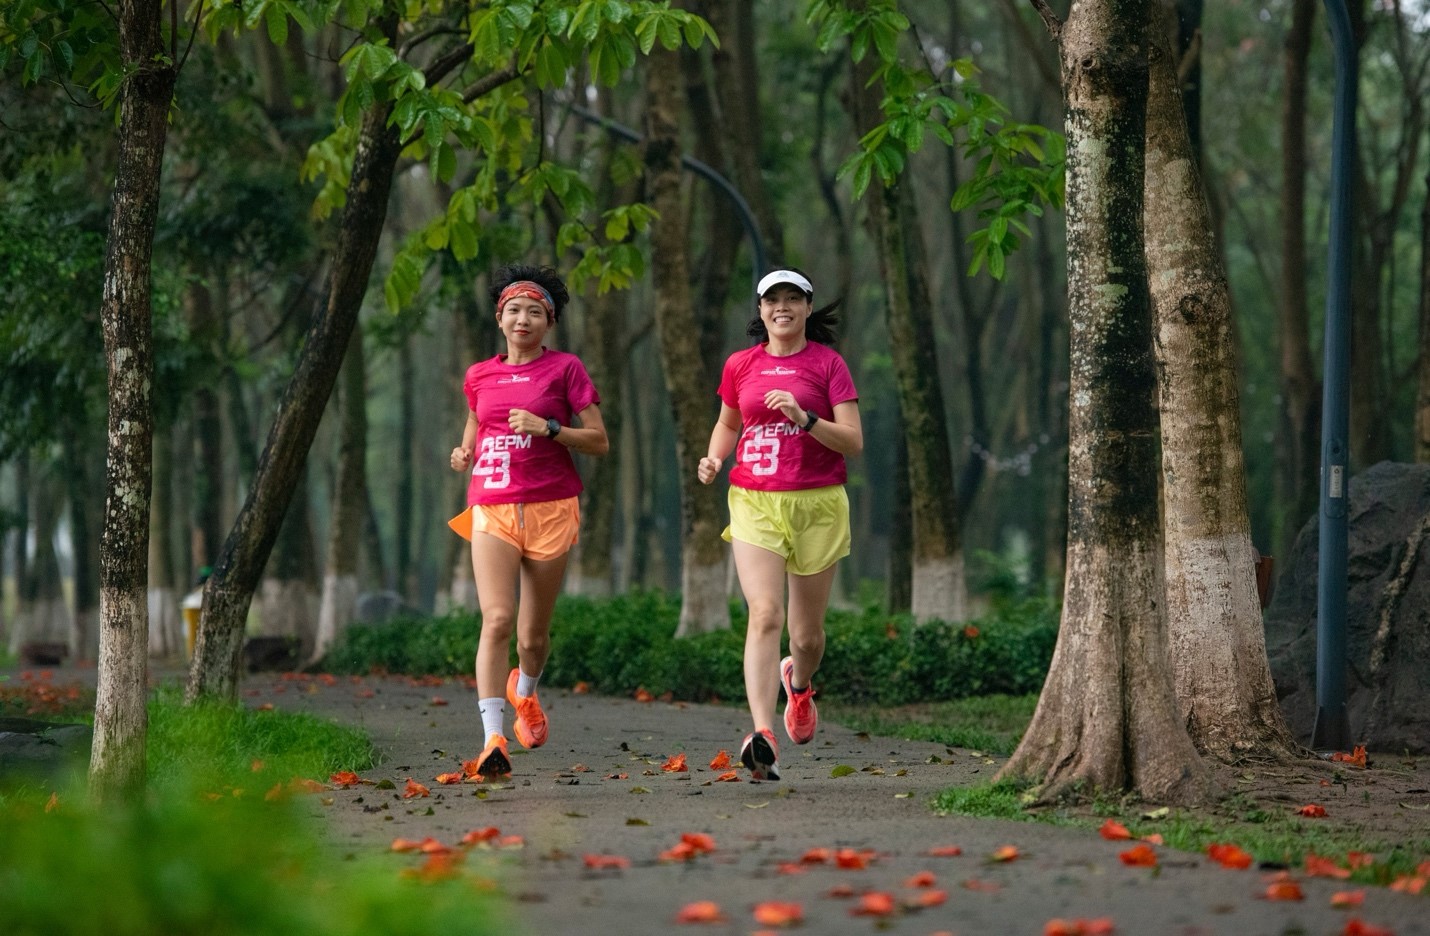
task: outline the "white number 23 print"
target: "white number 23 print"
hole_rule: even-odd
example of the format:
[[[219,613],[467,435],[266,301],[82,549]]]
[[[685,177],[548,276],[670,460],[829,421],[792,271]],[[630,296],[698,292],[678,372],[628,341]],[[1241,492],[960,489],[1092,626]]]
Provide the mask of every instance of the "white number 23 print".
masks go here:
[[[473,467],[473,474],[479,477],[485,477],[483,487],[487,489],[497,489],[506,488],[511,482],[510,466],[511,460],[511,453],[506,451],[494,451],[489,449],[484,451]]]
[[[778,470],[781,439],[779,436],[753,434],[743,443],[740,460],[750,466],[751,473],[756,476],[773,476]]]

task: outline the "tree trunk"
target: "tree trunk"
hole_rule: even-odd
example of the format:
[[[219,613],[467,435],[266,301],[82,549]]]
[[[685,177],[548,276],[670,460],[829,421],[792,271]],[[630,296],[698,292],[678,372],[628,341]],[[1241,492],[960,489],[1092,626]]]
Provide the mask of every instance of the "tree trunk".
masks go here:
[[[307,659],[314,647],[319,603],[317,547],[312,519],[312,496],[307,465],[299,473],[261,584],[259,614],[259,632],[265,636],[296,638],[300,659]]]
[[[886,607],[890,613],[909,613],[912,602],[912,570],[913,524],[907,507],[912,501],[912,493],[910,489],[907,435],[902,419],[895,412],[896,432],[894,444],[894,458],[893,509],[889,518],[888,562],[887,576]]]
[[[651,276],[658,287],[654,295],[655,315],[666,387],[673,411],[676,440],[676,464],[681,506],[681,581],[682,605],[677,637],[725,629],[730,626],[726,587],[726,548],[720,537],[722,509],[718,486],[699,484],[694,469],[706,446],[712,422],[712,387],[701,363],[700,334],[691,300],[686,220],[681,191],[679,115],[682,111],[679,54],[655,47],[646,66],[646,140],[644,148],[647,200],[658,215],[651,228]]]
[[[1045,802],[1067,793],[1129,790],[1156,802],[1197,802],[1207,794],[1208,774],[1178,718],[1167,649],[1162,550],[1158,518],[1157,418],[1152,355],[1152,324],[1142,234],[1145,112],[1148,83],[1146,0],[1086,0],[1075,6],[1059,34],[1068,147],[1067,186],[1068,273],[1071,323],[1071,393],[1067,583],[1060,629],[1051,667],[1030,726],[999,777],[1034,779]]]
[[[574,594],[608,598],[614,591],[613,550],[616,513],[620,490],[620,460],[613,458],[592,459],[585,487],[579,562],[568,573],[568,591]],[[587,319],[582,359],[601,395],[601,413],[609,438],[622,438],[624,399],[622,388],[625,336],[624,329],[628,292],[624,290],[609,290],[605,294],[588,296]]]
[[[319,661],[354,619],[359,586],[359,573],[362,545],[362,529],[366,516],[366,497],[367,481],[365,463],[367,439],[365,360],[361,325],[354,327],[340,373],[341,385],[339,398],[340,428],[337,475],[334,491],[321,602],[312,660]]]
[[[32,525],[20,528],[20,552],[26,549],[25,539],[33,528],[35,548],[24,567],[24,576],[18,580],[17,612],[10,636],[9,654],[15,655],[27,643],[70,645],[72,619],[64,598],[62,578],[54,542],[60,519],[60,493],[57,489],[57,479],[51,477],[36,480],[24,487],[29,500],[28,515]]]
[[[196,466],[193,473],[194,508],[196,529],[191,550],[191,563],[194,569],[212,565],[222,544],[225,501],[223,439],[220,399],[216,382],[203,381],[192,390],[192,407]],[[185,289],[185,310],[191,336],[206,354],[219,354],[219,334],[210,290],[200,283],[192,283]]]
[[[1148,280],[1155,325],[1161,411],[1166,607],[1175,691],[1183,722],[1199,752],[1228,761],[1249,753],[1288,757],[1292,742],[1279,708],[1266,653],[1248,515],[1230,298],[1226,278],[1212,233],[1205,192],[1184,117],[1170,37],[1172,10],[1154,6],[1150,52],[1144,217]]]
[[[148,651],[150,657],[157,659],[183,658],[185,650],[182,622],[180,618],[180,600],[182,596],[174,577],[175,553],[173,506],[173,481],[174,455],[173,432],[158,428],[154,434],[153,455],[153,495],[151,499],[149,523],[147,608],[149,618]]]
[[[310,326],[292,378],[284,394],[247,497],[205,589],[200,629],[185,695],[190,701],[206,696],[236,699],[244,627],[253,594],[276,538],[352,334],[373,265],[384,222],[394,169],[401,147],[396,127],[387,125],[390,107],[383,103],[364,114],[353,163],[342,222],[329,275],[325,303]]]
[[[770,196],[761,167],[762,135],[769,122],[762,113],[759,94],[758,55],[756,50],[753,0],[711,0],[707,5],[708,20],[722,39],[720,45],[712,50],[713,67],[720,106],[720,116],[733,166],[736,185],[750,205],[772,263],[783,263],[784,232],[776,209],[777,203]]]
[[[1421,211],[1421,248],[1420,271],[1418,386],[1416,412],[1416,434],[1415,459],[1417,463],[1430,463],[1430,171],[1426,171],[1425,195]]]
[[[1318,511],[1318,487],[1321,393],[1312,358],[1308,312],[1305,222],[1307,67],[1313,31],[1316,0],[1293,0],[1291,27],[1285,39],[1281,153],[1282,169],[1281,208],[1282,261],[1278,328],[1280,340],[1280,437],[1276,443],[1278,524],[1272,550],[1284,557],[1289,556],[1297,533]]]
[[[876,180],[872,182],[866,199],[869,223],[877,248],[885,295],[890,350],[907,448],[911,497],[908,507],[912,520],[912,576],[911,609],[916,620],[963,621],[967,615],[967,593],[952,460],[939,373],[924,250],[916,209],[907,178],[888,188]],[[870,56],[854,66],[850,105],[858,134],[867,133],[880,121],[878,87],[870,87],[874,64]]]
[[[98,683],[90,771],[91,791],[102,802],[138,800],[145,783],[147,716],[147,556],[153,420],[151,389],[154,378],[150,267],[169,110],[176,78],[173,60],[165,58],[161,32],[162,5],[156,0],[121,0],[118,7],[121,60],[128,71],[121,94],[118,127],[119,151],[112,199],[101,313],[108,378],[107,493],[101,537]]]
[[[71,647],[74,659],[89,662],[98,660],[98,640],[99,598],[97,575],[98,565],[98,546],[92,520],[96,510],[92,510],[93,493],[98,486],[90,483],[92,478],[89,453],[95,449],[87,440],[71,435],[62,443],[66,493],[70,511],[70,528],[73,563],[73,628]]]
[[[410,449],[406,449],[395,458],[397,477],[394,511],[395,535],[396,590],[408,601],[414,600],[416,593],[416,579],[412,554],[415,505],[415,455]],[[416,439],[415,392],[416,375],[412,347],[413,335],[405,333],[401,336],[398,351],[399,417],[401,439]]]

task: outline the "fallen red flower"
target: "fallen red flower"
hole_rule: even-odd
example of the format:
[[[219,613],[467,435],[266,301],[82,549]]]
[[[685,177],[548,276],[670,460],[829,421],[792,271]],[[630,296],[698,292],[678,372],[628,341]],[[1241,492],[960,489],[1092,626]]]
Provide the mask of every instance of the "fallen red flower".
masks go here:
[[[1363,768],[1367,766],[1367,753],[1364,745],[1359,745],[1354,748],[1352,753],[1336,752],[1332,754],[1331,760],[1335,762],[1342,762]]]
[[[992,861],[1001,863],[1013,861],[1020,857],[1020,852],[1016,846],[1006,845],[997,849],[991,856]]]
[[[1297,810],[1297,814],[1305,817],[1316,818],[1323,818],[1328,815],[1326,810],[1321,806],[1317,804],[1307,804]]]
[[[1268,885],[1263,894],[1264,899],[1275,901],[1299,901],[1304,899],[1304,895],[1298,883],[1293,880],[1281,879]]]
[[[1392,891],[1417,895],[1423,891],[1427,882],[1427,878],[1422,876],[1400,875],[1388,886]]]
[[[592,690],[588,681],[578,681],[572,688],[573,694],[587,694]]]
[[[1111,918],[1076,919],[1070,920],[1055,918],[1046,923],[1044,927],[1044,936],[1107,936],[1116,930]]]
[[[668,772],[684,772],[688,771],[685,753],[673,755],[662,765],[662,770]]]
[[[470,846],[489,841],[498,838],[501,834],[499,828],[492,826],[482,828],[469,831],[461,840],[461,844]]]
[[[1375,861],[1374,854],[1357,851],[1348,851],[1346,857],[1347,866],[1353,870],[1372,865]],[[1427,868],[1427,874],[1430,874],[1430,868]]]
[[[801,858],[800,861],[807,864],[814,864],[827,863],[831,861],[833,857],[833,853],[831,849],[822,847],[808,849]]]
[[[781,862],[776,865],[776,873],[783,875],[799,875],[807,872],[808,868],[800,863],[792,862]]]
[[[802,905],[796,902],[767,901],[757,904],[753,909],[753,915],[756,922],[765,926],[788,926],[801,924],[804,920]]]
[[[339,771],[330,775],[330,782],[336,786],[345,789],[360,784],[368,782],[363,780],[357,773],[350,771]]]
[[[1130,831],[1123,825],[1111,819],[1107,819],[1099,830],[1099,834],[1103,839],[1112,841],[1121,840],[1127,840],[1132,838]]]
[[[1308,876],[1317,877],[1325,877],[1337,879],[1345,879],[1350,877],[1351,870],[1340,868],[1333,860],[1308,852],[1304,859],[1304,871]]]
[[[849,848],[841,848],[834,853],[834,864],[841,869],[860,870],[866,868],[876,855],[872,850],[856,850]]]
[[[1392,930],[1368,924],[1357,918],[1350,918],[1343,930],[1343,936],[1396,936]]]
[[[726,920],[718,904],[712,901],[697,901],[684,905],[675,917],[677,923],[720,923]]]
[[[947,890],[937,889],[926,889],[913,898],[904,902],[906,907],[917,909],[925,909],[939,906],[946,902],[948,895]]]
[[[1122,863],[1131,866],[1155,867],[1158,863],[1157,853],[1149,846],[1145,844],[1138,844],[1132,848],[1119,853],[1119,858]]]
[[[827,896],[831,898],[846,898],[854,896],[855,892],[852,886],[846,883],[835,884],[827,893]]]
[[[410,778],[407,778],[405,787],[402,795],[404,799],[426,797],[430,796],[430,789],[424,785]]]
[[[457,876],[456,866],[461,860],[461,856],[453,853],[435,853],[429,854],[422,867],[415,869],[407,869],[402,872],[403,877],[413,878],[428,882],[438,880],[448,879]]]
[[[962,855],[962,849],[958,846],[937,846],[929,849],[926,854],[935,857],[953,857]]]
[[[731,770],[714,777],[714,782],[743,782],[737,771]]]
[[[582,857],[587,869],[600,870],[623,870],[629,868],[631,863],[630,859],[624,856],[587,854]]]
[[[709,763],[710,769],[723,771],[728,769],[733,765],[728,751],[722,749]]]
[[[635,701],[646,703],[653,701],[654,697],[652,694],[643,687],[639,687],[634,694]]]
[[[466,776],[463,772],[440,773],[435,777],[435,781],[442,785],[450,785],[462,783]]]
[[[936,877],[931,871],[922,871],[908,878],[903,882],[903,886],[907,888],[929,888],[934,886],[936,882]]]
[[[856,905],[849,911],[851,915],[864,916],[888,916],[895,911],[896,905],[893,897],[890,893],[876,891],[863,894]]]
[[[1243,869],[1247,868],[1252,864],[1253,856],[1233,844],[1221,843],[1214,843],[1207,846],[1206,852],[1211,859],[1226,868]]]
[[[1359,907],[1364,903],[1365,891],[1363,890],[1335,892],[1330,899],[1331,906],[1340,909]]]

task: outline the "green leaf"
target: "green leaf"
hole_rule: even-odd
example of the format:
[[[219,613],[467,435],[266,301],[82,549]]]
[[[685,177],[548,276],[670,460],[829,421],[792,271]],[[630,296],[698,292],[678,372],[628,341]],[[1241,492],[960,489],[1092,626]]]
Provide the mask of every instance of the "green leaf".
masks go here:
[[[996,280],[1003,280],[1006,271],[1005,262],[1005,254],[1000,245],[990,243],[987,253],[989,274]]]
[[[456,165],[456,158],[454,148],[450,145],[444,142],[437,149],[434,154],[436,167],[435,172],[437,179],[443,183],[450,183],[455,173]]]
[[[848,765],[841,764],[834,767],[830,773],[831,778],[838,778],[850,775],[856,773],[856,769]]]
[[[657,38],[658,22],[656,16],[648,16],[638,24],[635,33],[640,50],[643,55],[649,55]]]
[[[1007,233],[1008,222],[1006,218],[999,216],[992,219],[989,225],[989,238],[990,242],[997,245],[1001,245]]]
[[[282,9],[275,5],[269,5],[264,13],[268,36],[275,45],[281,46],[286,43],[288,32],[287,18]]]
[[[450,249],[455,259],[459,261],[467,261],[476,257],[479,249],[479,243],[473,226],[457,219],[449,224]]]

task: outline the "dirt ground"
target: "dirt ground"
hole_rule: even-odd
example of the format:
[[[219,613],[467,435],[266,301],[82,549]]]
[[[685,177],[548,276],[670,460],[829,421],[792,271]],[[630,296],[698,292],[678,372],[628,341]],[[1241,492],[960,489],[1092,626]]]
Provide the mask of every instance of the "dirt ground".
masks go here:
[[[1033,823],[937,816],[928,804],[941,789],[991,779],[1001,759],[933,744],[864,736],[826,722],[808,747],[782,746],[782,782],[725,781],[708,764],[722,749],[734,757],[747,725],[743,708],[612,699],[548,689],[541,693],[552,724],[549,743],[530,753],[513,744],[514,773],[508,783],[439,785],[437,775],[456,772],[481,746],[475,695],[463,681],[431,682],[396,677],[327,680],[264,675],[247,678],[242,695],[245,704],[311,712],[365,728],[382,751],[385,761],[362,778],[392,783],[391,790],[365,784],[312,794],[307,801],[343,855],[386,853],[396,874],[424,867],[424,856],[390,851],[397,838],[456,844],[472,830],[496,828],[501,836],[471,850],[457,873],[508,898],[511,932],[525,934],[671,933],[683,908],[695,901],[713,901],[723,921],[690,927],[693,931],[726,934],[760,932],[757,906],[772,901],[799,903],[806,933],[1042,933],[1049,919],[1110,919],[1119,934],[1341,934],[1353,917],[1403,936],[1430,934],[1430,890],[1419,896],[1291,872],[1305,897],[1298,901],[1267,900],[1268,869],[1227,870],[1196,854],[1158,847],[1156,868],[1127,866],[1118,857],[1133,843],[1102,840],[1095,831]],[[1430,833],[1430,771],[1414,759],[1372,753],[1370,770],[1310,762],[1277,768],[1247,763],[1218,771],[1223,786],[1237,795],[1221,808],[1235,814],[1323,805],[1328,816],[1304,821],[1358,828],[1367,839],[1423,842]],[[709,835],[715,849],[684,860],[661,859],[687,832]],[[1364,890],[1364,905],[1351,910],[1332,908],[1333,893]],[[427,786],[430,796],[403,797],[408,778]],[[594,867],[597,855],[630,860],[627,867]],[[666,772],[661,766],[682,753],[689,770]],[[1018,850],[1013,861],[993,861],[994,852],[1010,844]],[[828,860],[802,862],[811,849],[828,849]],[[894,912],[878,915],[879,896],[889,894]]]

